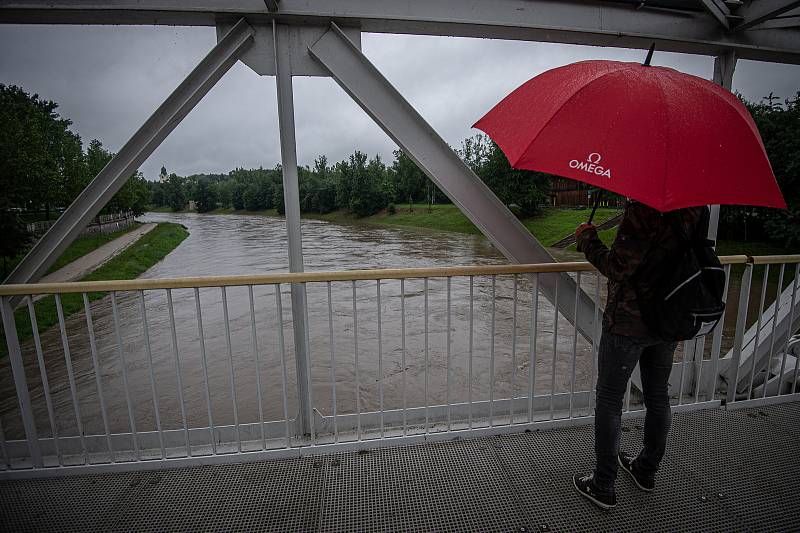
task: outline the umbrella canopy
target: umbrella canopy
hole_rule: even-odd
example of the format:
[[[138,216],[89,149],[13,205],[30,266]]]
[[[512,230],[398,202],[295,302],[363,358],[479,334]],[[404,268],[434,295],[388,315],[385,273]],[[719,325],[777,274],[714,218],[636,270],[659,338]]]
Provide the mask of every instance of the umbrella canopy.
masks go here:
[[[735,95],[712,82],[668,68],[616,61],[585,61],[554,69],[533,78],[507,96],[474,125],[489,135],[505,153],[513,167],[541,171],[574,179],[630,197],[661,211],[707,204],[735,204],[786,208],[758,131],[748,111]]]

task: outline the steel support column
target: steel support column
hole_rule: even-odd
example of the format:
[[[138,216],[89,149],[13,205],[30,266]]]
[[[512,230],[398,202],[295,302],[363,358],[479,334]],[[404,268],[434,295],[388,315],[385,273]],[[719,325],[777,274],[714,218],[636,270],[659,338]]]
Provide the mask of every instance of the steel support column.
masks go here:
[[[332,23],[332,28],[308,50],[331,74],[338,83],[448,196],[453,202],[509,260],[520,263],[556,262],[553,257],[458,156],[435,131],[369,61],[336,25]],[[594,302],[582,291],[576,300],[576,282],[566,274],[540,276],[542,291],[552,302],[558,278],[559,310],[569,322],[576,316],[578,329],[584,337],[591,340],[594,329]],[[575,302],[578,302],[578,312],[575,316]]]
[[[737,61],[737,55],[735,51],[728,51],[716,56],[714,63],[713,82],[730,91],[732,88],[732,81],[735,68]],[[708,234],[709,239],[716,240],[718,232],[718,228],[720,208],[720,205],[711,205],[711,215]]]
[[[286,224],[287,228],[290,272],[304,272],[303,258],[295,131],[292,78],[290,59],[289,28],[285,25],[277,25],[273,20],[273,34],[275,55],[278,110]],[[296,429],[300,436],[311,434],[311,413],[309,360],[305,286],[301,284],[291,284],[292,315],[297,381],[298,412]]]
[[[130,177],[237,60],[238,55],[253,43],[253,30],[242,18],[217,44],[100,172],[72,203],[50,229],[36,244],[5,281],[5,283],[32,283],[37,281]]]

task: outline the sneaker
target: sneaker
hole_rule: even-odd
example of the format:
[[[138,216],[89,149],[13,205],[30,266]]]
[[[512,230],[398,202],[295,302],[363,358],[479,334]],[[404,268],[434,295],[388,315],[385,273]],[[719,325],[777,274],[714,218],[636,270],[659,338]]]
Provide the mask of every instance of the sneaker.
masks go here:
[[[616,505],[616,497],[614,492],[601,492],[596,489],[593,483],[593,474],[580,475],[576,474],[573,477],[573,484],[576,490],[583,496],[602,509],[607,510],[614,508]]]
[[[654,478],[647,478],[636,473],[634,469],[634,463],[635,457],[624,452],[620,452],[618,455],[618,461],[620,468],[629,475],[639,489],[645,492],[652,492],[654,489]]]

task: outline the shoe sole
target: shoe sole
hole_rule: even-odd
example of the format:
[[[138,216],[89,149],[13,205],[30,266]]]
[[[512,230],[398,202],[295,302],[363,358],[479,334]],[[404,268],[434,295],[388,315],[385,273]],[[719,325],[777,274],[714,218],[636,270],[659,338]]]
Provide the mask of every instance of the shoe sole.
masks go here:
[[[573,485],[576,491],[581,495],[599,507],[604,510],[610,510],[614,508],[617,504],[613,504],[609,505],[598,500],[589,494],[581,490],[577,485],[573,477]]]
[[[639,483],[632,471],[626,467],[618,455],[618,463],[622,470],[627,473],[630,478],[639,489],[644,492],[650,493],[654,491],[654,489],[645,487]]]

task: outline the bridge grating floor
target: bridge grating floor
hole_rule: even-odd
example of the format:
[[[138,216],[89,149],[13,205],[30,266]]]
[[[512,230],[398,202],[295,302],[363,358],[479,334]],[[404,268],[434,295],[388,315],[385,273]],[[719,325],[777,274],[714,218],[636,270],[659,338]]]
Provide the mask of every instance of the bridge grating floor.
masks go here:
[[[653,494],[639,493],[623,474],[617,482],[618,507],[609,512],[600,511],[577,495],[571,485],[572,473],[589,471],[592,465],[593,427],[585,426],[291,459],[153,471],[0,482],[0,530],[5,531],[464,531],[781,531],[800,530],[796,481],[800,475],[800,402],[741,410],[709,410],[675,415],[666,457]],[[621,446],[635,452],[642,439],[642,419],[625,420]]]

